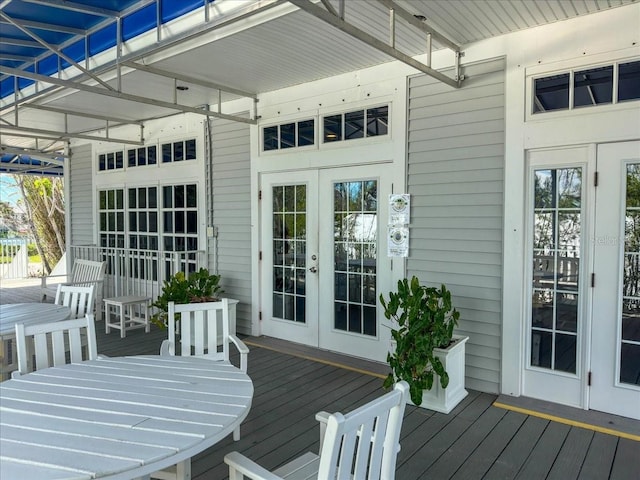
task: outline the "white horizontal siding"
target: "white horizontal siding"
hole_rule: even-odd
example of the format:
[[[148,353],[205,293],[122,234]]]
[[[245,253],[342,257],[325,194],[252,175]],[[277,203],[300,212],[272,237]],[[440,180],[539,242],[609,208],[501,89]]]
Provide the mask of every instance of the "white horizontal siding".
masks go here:
[[[251,301],[252,295],[251,272],[251,262],[250,157],[250,136],[248,124],[216,119],[212,123],[212,183],[209,187],[208,198],[211,203],[213,225],[217,228],[216,251],[209,249],[209,261],[210,269],[217,265],[217,273],[221,275],[221,284],[224,290],[224,296],[240,300],[237,309],[237,332],[249,334],[251,330]]]
[[[408,191],[411,195],[410,256],[407,263],[407,276],[417,275],[423,283],[433,285],[446,284],[453,294],[454,304],[461,314],[458,332],[470,336],[466,349],[466,385],[471,388],[495,393],[499,391],[501,330],[504,151],[504,60],[494,61],[465,67],[466,80],[462,89],[453,89],[424,76],[411,77],[409,83],[408,140]]]
[[[91,144],[73,146],[69,163],[69,198],[70,204],[68,209],[71,238],[67,240],[67,245],[94,245],[94,239],[93,233],[95,228],[93,202],[94,198],[92,184],[92,166],[93,158]]]

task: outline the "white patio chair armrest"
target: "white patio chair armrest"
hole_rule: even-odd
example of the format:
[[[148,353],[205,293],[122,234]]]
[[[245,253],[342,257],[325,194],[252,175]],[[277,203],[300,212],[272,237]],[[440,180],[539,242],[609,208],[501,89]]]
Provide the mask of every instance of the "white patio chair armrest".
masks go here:
[[[86,281],[70,282],[64,282],[62,283],[66,286],[84,286],[88,284],[98,284],[102,285],[103,284],[103,280],[84,280]]]
[[[282,480],[282,477],[275,475],[243,455],[236,451],[226,454],[223,461],[229,466],[229,480],[242,480],[243,475],[250,479],[257,480]]]
[[[236,335],[230,334],[228,339],[235,345],[238,350],[240,354],[240,364],[241,362],[240,368],[243,372],[247,372],[248,363],[248,357],[249,349],[243,341],[239,339]]]
[[[327,411],[321,411],[316,414],[315,418],[319,422],[320,432],[320,450],[323,444],[326,431],[328,419],[330,415]]]
[[[175,347],[174,342],[171,341],[167,339],[162,341],[160,349],[160,355],[163,356],[171,356],[175,355]]]
[[[61,275],[51,275],[39,277],[41,278],[41,287],[46,289],[47,285],[47,280],[51,279],[62,278],[68,278],[68,276],[64,274],[59,274]]]

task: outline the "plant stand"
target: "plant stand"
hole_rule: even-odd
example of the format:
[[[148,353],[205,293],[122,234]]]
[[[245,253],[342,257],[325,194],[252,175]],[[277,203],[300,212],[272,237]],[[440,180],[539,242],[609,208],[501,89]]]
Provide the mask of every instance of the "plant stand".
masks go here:
[[[465,346],[468,336],[453,335],[454,343],[445,349],[436,348],[434,351],[443,364],[445,369],[449,376],[449,383],[446,389],[441,388],[439,376],[435,376],[432,388],[423,392],[423,400],[420,407],[430,409],[442,413],[448,414],[468,393],[465,388]]]

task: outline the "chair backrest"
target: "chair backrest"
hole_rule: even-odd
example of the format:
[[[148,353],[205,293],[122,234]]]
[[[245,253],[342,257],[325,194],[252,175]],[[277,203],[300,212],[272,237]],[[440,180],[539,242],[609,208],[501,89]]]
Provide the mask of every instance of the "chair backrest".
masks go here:
[[[176,334],[176,323],[179,323],[180,335],[181,356],[205,355],[208,359],[229,361],[229,336],[230,332],[229,307],[228,299],[223,299],[217,302],[213,302],[182,304],[168,303],[168,337],[170,344],[174,345]],[[171,349],[170,354],[176,354]]]
[[[54,303],[58,305],[63,305],[71,309],[70,319],[83,318],[87,314],[93,312],[95,285],[83,286],[71,286],[62,284],[58,286]]]
[[[19,323],[15,325],[17,354],[18,358],[18,373],[23,374],[40,369],[67,363],[67,351],[70,362],[74,363],[97,358],[97,348],[94,318],[91,313],[82,318],[24,326],[26,325]],[[82,334],[86,334],[86,358],[83,359]],[[31,366],[30,357],[31,353],[35,354],[35,365]],[[33,337],[33,353],[28,347],[32,344],[29,337]]]
[[[86,282],[91,283],[89,282],[103,281],[104,279],[106,268],[106,262],[101,262],[79,259],[75,259],[72,268],[70,281],[75,284]]]
[[[320,450],[320,461],[318,478],[329,479],[362,479],[375,480],[382,479],[389,480],[395,478],[396,457],[400,448],[399,441],[400,433],[409,387],[406,382],[402,381],[395,385],[394,390],[345,415],[336,413],[329,416],[323,443]]]

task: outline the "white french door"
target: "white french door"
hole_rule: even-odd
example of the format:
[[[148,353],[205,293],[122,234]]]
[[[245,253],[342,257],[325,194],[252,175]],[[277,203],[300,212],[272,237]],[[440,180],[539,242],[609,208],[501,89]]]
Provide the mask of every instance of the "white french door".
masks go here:
[[[318,254],[318,172],[313,170],[280,174],[263,174],[261,181],[261,211],[262,229],[261,236],[262,274],[262,334],[312,346],[318,346]]]
[[[632,418],[640,419],[640,142],[626,142],[598,146],[598,156],[599,184],[596,195],[596,219],[594,239],[594,277],[592,323],[591,382],[589,407],[596,410],[605,411]]]
[[[633,418],[640,416],[640,142],[600,145],[596,150],[586,147],[531,152],[529,184],[530,214],[530,301],[527,308],[527,346],[524,377],[524,395],[554,402],[603,411]],[[599,174],[596,188],[595,171]]]
[[[388,215],[386,198],[392,192],[386,165],[264,174],[261,178],[261,226],[262,279],[261,288],[262,334],[360,357],[384,361],[389,344],[390,330],[382,326],[384,316],[378,304],[379,292],[388,290],[390,279],[390,261],[386,256],[386,236],[381,228],[387,221],[379,222]]]

